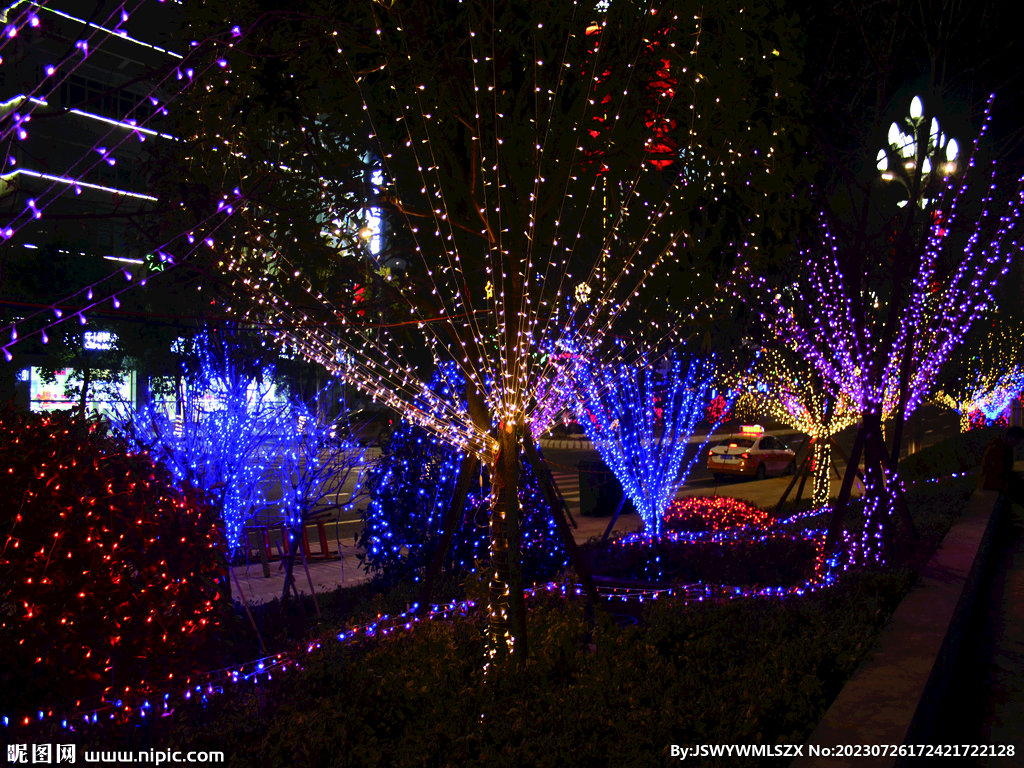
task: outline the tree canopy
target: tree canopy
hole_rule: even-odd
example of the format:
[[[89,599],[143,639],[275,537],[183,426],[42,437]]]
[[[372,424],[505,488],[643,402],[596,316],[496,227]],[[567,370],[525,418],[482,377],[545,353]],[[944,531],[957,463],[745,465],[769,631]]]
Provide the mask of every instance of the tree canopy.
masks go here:
[[[311,3],[298,12],[254,4],[212,4],[189,12],[196,38],[219,30],[225,45],[210,55],[226,76],[210,78],[198,92],[195,114],[180,130],[189,138],[186,166],[194,185],[238,209],[229,227],[217,233],[218,260],[233,283],[232,309],[272,326],[280,341],[401,406],[419,395],[432,358],[455,360],[488,400],[487,412],[521,423],[528,420],[536,384],[548,375],[543,344],[568,334],[595,346],[626,329],[642,346],[666,345],[695,301],[710,298],[733,267],[737,247],[773,255],[787,232],[794,152],[800,59],[794,23],[777,6],[672,2],[656,7],[615,1],[598,10],[565,0],[539,2]],[[461,443],[491,426],[488,419],[443,427]]]

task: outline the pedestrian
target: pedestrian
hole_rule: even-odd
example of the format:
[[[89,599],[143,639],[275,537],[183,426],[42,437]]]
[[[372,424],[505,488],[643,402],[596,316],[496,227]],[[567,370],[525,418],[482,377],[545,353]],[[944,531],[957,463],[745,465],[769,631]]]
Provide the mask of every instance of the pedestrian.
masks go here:
[[[1013,470],[1014,450],[1024,439],[1024,428],[1014,425],[990,441],[983,456],[978,489],[1001,491],[1012,502],[1024,506],[1024,480]]]

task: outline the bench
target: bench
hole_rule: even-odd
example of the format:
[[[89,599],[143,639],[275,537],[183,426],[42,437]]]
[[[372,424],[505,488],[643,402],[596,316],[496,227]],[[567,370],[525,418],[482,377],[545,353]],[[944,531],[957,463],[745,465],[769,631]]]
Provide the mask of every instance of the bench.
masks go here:
[[[282,560],[289,553],[289,539],[285,524],[279,520],[274,522],[256,523],[242,527],[241,543],[246,549],[246,560],[253,549],[257,551],[265,579],[271,575],[269,562]],[[337,549],[331,550],[326,532],[326,522],[330,521],[328,515],[315,515],[305,521],[302,527],[303,535],[303,549],[308,559],[330,559],[339,554]],[[316,525],[319,539],[320,551],[315,554],[311,552],[308,534],[308,527],[311,523]],[[280,537],[280,543],[274,542],[277,546],[277,554],[272,547],[272,535],[276,531]],[[283,562],[279,567],[283,567]]]

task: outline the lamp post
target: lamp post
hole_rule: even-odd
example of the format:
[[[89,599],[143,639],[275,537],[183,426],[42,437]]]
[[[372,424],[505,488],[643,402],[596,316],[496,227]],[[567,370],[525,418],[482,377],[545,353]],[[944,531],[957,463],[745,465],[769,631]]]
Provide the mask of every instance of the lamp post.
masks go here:
[[[926,208],[932,200],[924,195],[937,184],[945,185],[945,180],[959,169],[959,146],[956,138],[949,138],[941,131],[938,119],[932,116],[929,122],[924,115],[924,105],[921,97],[915,95],[910,105],[908,116],[891,124],[888,133],[888,146],[878,151],[876,165],[884,182],[898,182],[906,189],[909,198],[898,203],[900,207],[905,207],[914,195],[915,181],[920,170],[920,182],[917,187],[916,202],[921,208]]]

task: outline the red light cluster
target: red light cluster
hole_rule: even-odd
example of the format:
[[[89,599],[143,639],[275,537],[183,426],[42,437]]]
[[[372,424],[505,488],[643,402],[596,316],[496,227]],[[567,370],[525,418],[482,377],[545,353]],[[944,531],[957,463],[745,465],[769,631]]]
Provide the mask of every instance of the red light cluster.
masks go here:
[[[124,441],[109,436],[101,420],[77,421],[69,410],[43,414],[18,413],[10,405],[0,412],[0,493],[10,513],[0,517],[0,601],[11,609],[0,613],[0,650],[10,670],[20,670],[10,682],[23,704],[62,695],[69,706],[81,698],[195,669],[196,652],[219,622],[224,601],[211,580],[226,574],[216,514],[196,490],[175,488],[169,470],[146,454],[132,453]]]
[[[752,528],[766,528],[776,523],[775,518],[765,511],[744,501],[728,497],[713,496],[709,497],[692,497],[674,501],[664,516],[664,524],[668,531],[715,532],[735,531]]]

